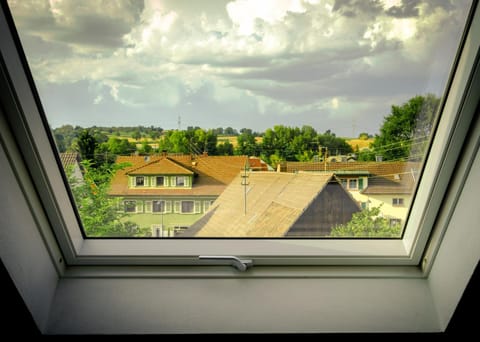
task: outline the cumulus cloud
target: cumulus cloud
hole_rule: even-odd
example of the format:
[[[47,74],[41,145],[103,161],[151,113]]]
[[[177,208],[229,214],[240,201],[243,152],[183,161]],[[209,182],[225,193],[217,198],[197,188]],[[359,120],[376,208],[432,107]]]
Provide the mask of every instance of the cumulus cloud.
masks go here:
[[[358,121],[375,119],[370,130],[376,129],[394,101],[403,101],[426,90],[441,92],[456,49],[470,1],[461,2],[406,0],[209,0],[183,1],[175,0],[117,1],[95,0],[82,1],[60,0],[41,1],[9,0],[10,6],[37,83],[44,89],[49,85],[88,84],[89,103],[104,108],[112,103],[127,109],[115,113],[135,110],[137,117],[155,108],[173,112],[184,111],[191,121],[197,120],[195,111],[207,113],[202,116],[211,120],[210,127],[227,118],[256,117],[255,124],[263,126],[259,130],[276,124],[302,120],[319,125],[329,118],[350,118],[357,113]],[[43,99],[46,106],[57,99],[52,97]],[[251,120],[240,126],[247,127]],[[64,120],[74,120],[67,115]]]

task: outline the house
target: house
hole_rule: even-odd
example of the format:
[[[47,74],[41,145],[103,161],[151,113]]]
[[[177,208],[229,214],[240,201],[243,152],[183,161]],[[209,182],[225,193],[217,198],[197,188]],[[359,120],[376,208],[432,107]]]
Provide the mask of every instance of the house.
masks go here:
[[[339,180],[343,186],[359,204],[363,208],[381,207],[381,211],[382,215],[390,220],[391,224],[404,223],[411,203],[421,167],[421,163],[417,162],[402,162],[398,161],[390,162],[383,162],[285,162],[280,165],[279,170],[285,172],[293,173],[298,172],[313,172],[328,173],[333,172]]]
[[[145,227],[151,227],[153,237],[173,236],[175,232],[187,228],[205,213],[214,201],[247,164],[248,156],[211,156],[204,154],[199,156],[185,155],[169,155],[165,153],[161,155],[147,156],[119,156],[115,162],[120,165],[127,165],[122,169],[117,171],[112,180],[109,195],[119,198],[119,209],[128,214],[125,220],[131,221]]]
[[[333,226],[348,222],[351,218],[353,213],[360,211],[360,207],[334,177],[332,173],[328,174],[257,172],[240,173],[230,184],[215,202],[209,212],[184,232],[182,236],[211,237],[298,237],[327,236]]]

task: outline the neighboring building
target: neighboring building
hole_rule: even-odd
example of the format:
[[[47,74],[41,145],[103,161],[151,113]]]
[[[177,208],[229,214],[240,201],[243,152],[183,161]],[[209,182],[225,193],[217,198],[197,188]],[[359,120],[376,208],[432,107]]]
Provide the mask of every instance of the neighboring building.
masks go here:
[[[381,211],[384,216],[390,220],[392,224],[397,223],[404,224],[406,219],[413,196],[421,167],[421,163],[417,162],[389,162],[286,162],[281,164],[279,168],[280,171],[291,173],[300,172],[325,172],[329,173],[333,172],[343,186],[363,208],[368,208],[381,206]]]
[[[215,202],[209,211],[181,236],[213,237],[315,237],[328,235],[334,226],[348,222],[351,218],[353,213],[360,211],[360,207],[338,182],[332,173],[327,174],[262,172],[253,172],[245,174],[241,173],[235,178]]]
[[[78,152],[67,152],[63,153],[58,153],[64,170],[67,175],[67,177],[70,176],[78,183],[83,183],[83,177],[82,170],[80,164],[80,156]]]
[[[165,154],[154,156],[119,156],[116,161],[117,164],[126,164],[127,166],[121,170],[117,171],[113,178],[109,195],[119,197],[119,209],[129,214],[126,220],[134,222],[143,227],[151,227],[153,236],[172,236],[177,232],[187,228],[205,213],[214,201],[224,190],[231,181],[248,165],[246,156],[210,156],[206,154],[198,156],[184,155],[170,155]]]

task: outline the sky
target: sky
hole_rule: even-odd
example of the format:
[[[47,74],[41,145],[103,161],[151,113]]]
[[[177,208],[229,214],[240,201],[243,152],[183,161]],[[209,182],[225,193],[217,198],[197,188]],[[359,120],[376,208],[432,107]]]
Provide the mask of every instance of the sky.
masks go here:
[[[433,1],[397,0],[161,0],[154,1],[72,0],[8,0],[9,5],[49,123],[52,128],[67,124],[83,126],[154,126],[166,129],[185,129],[189,126],[206,128],[231,127],[236,129],[247,128],[260,132],[275,125],[296,126],[310,125],[320,133],[330,130],[338,136],[353,137],[364,131],[375,135],[393,105],[400,105],[417,95],[431,93],[442,96],[459,43],[471,0],[437,0]]]

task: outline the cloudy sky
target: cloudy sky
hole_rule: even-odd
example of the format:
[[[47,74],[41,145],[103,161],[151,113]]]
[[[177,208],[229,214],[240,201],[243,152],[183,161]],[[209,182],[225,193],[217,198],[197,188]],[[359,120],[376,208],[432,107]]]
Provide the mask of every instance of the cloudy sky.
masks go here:
[[[437,0],[433,1],[399,0],[155,0],[150,1],[76,0],[8,0],[48,119],[52,127],[68,124],[90,126],[152,125],[170,129],[187,126],[249,128],[259,132],[278,124],[293,126],[312,125],[319,133],[329,129],[340,136],[357,135],[361,132],[376,133],[392,104],[402,104],[411,97],[429,92],[442,95],[471,0]]]

